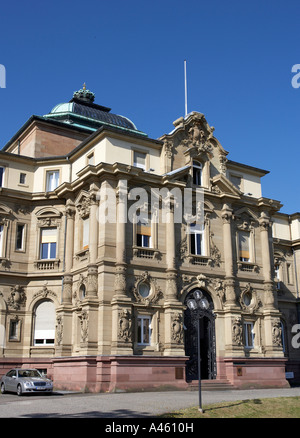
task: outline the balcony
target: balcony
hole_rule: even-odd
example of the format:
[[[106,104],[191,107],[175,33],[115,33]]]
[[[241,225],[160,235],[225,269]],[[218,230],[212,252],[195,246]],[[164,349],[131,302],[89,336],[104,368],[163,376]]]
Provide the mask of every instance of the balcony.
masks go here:
[[[161,255],[159,251],[158,250],[153,248],[139,247],[133,247],[133,256],[134,258],[149,259],[159,259]]]
[[[35,270],[42,271],[51,271],[58,270],[60,260],[58,259],[40,259],[42,260],[37,260],[34,262],[34,266]]]
[[[259,267],[257,264],[249,262],[239,261],[238,260],[237,266],[239,271],[245,272],[249,272],[258,273],[259,271]]]

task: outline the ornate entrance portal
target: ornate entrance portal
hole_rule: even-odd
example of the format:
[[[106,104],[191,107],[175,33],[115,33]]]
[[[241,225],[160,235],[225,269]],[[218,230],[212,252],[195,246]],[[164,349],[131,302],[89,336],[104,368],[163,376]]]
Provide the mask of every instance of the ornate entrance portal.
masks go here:
[[[208,310],[205,310],[200,320],[200,339],[201,375],[201,379],[216,379],[216,353],[215,330],[215,317],[213,313],[213,304],[211,298],[205,291],[201,290],[201,291],[210,304]],[[187,307],[184,317],[185,335],[185,354],[190,358],[186,363],[186,381],[198,380],[198,336],[197,332],[198,320],[195,320],[192,316],[191,310]],[[187,296],[185,300],[185,304],[192,295],[194,291],[193,289]]]

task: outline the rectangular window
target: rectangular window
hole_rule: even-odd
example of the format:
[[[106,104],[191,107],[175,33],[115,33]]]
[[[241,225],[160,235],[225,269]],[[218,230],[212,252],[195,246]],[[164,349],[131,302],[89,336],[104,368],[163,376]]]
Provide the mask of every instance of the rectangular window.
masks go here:
[[[193,184],[201,186],[202,184],[202,165],[201,163],[197,161],[193,161]]]
[[[24,173],[20,173],[20,178],[19,183],[21,184],[25,184],[26,182],[26,174]]]
[[[249,232],[244,231],[240,231],[239,234],[239,259],[240,261],[249,262],[250,260],[250,236]]]
[[[87,156],[88,165],[94,165],[94,153],[91,153],[91,154]]]
[[[292,265],[289,263],[287,263],[287,282],[288,284],[292,284],[293,283],[292,279],[293,279],[292,269]]]
[[[59,171],[57,170],[53,171],[47,171],[46,174],[46,192],[55,190],[58,187],[59,183]]]
[[[13,320],[14,321],[10,321],[9,334],[9,339],[12,340],[16,340],[18,337],[18,327],[19,321]]]
[[[138,152],[139,151],[134,151],[134,166],[137,167],[141,168],[144,170],[146,170],[146,153]]]
[[[24,250],[24,241],[25,229],[25,225],[21,224],[17,224],[16,235],[16,250]]]
[[[245,322],[244,325],[244,346],[247,348],[253,348],[254,346],[254,338],[253,327],[253,323],[249,322]]]
[[[43,259],[55,259],[56,257],[57,234],[57,228],[45,228],[41,230],[41,235],[40,254],[40,258]]]
[[[204,244],[204,226],[199,224],[191,224],[190,227],[190,248],[191,254],[198,255],[205,255]]]
[[[88,249],[89,245],[89,218],[85,218],[84,220],[83,218],[83,222],[82,239],[82,248],[84,249]]]
[[[3,257],[3,249],[4,233],[4,226],[0,224],[0,257]]]
[[[151,225],[149,224],[143,224],[139,223],[137,226],[137,246],[151,248],[152,246],[151,229]]]
[[[137,320],[138,327],[136,328],[138,329],[137,336],[137,340],[138,344],[143,345],[150,345],[151,341],[151,317],[149,316],[139,316]]]
[[[4,181],[5,167],[1,166],[0,167],[0,187],[3,187],[4,185]]]
[[[232,183],[240,190],[241,190],[242,180],[242,178],[240,176],[232,175],[230,177]]]

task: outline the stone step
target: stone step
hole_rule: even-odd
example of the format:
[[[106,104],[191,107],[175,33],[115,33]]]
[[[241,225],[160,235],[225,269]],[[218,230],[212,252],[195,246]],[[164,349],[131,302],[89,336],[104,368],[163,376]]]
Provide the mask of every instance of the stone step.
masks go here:
[[[224,379],[215,379],[211,380],[202,380],[201,383],[201,390],[205,391],[222,390],[231,390],[235,389],[234,385],[229,382],[228,380]],[[194,381],[189,382],[189,386],[190,390],[198,390],[199,385],[197,380],[192,380]]]

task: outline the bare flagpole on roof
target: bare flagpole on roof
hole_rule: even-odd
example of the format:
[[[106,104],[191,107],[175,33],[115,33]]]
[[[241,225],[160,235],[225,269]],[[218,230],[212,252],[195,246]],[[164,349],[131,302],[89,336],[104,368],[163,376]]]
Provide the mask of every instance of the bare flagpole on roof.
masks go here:
[[[187,82],[186,65],[186,60],[184,60],[184,70],[185,86],[185,117],[187,114]]]

